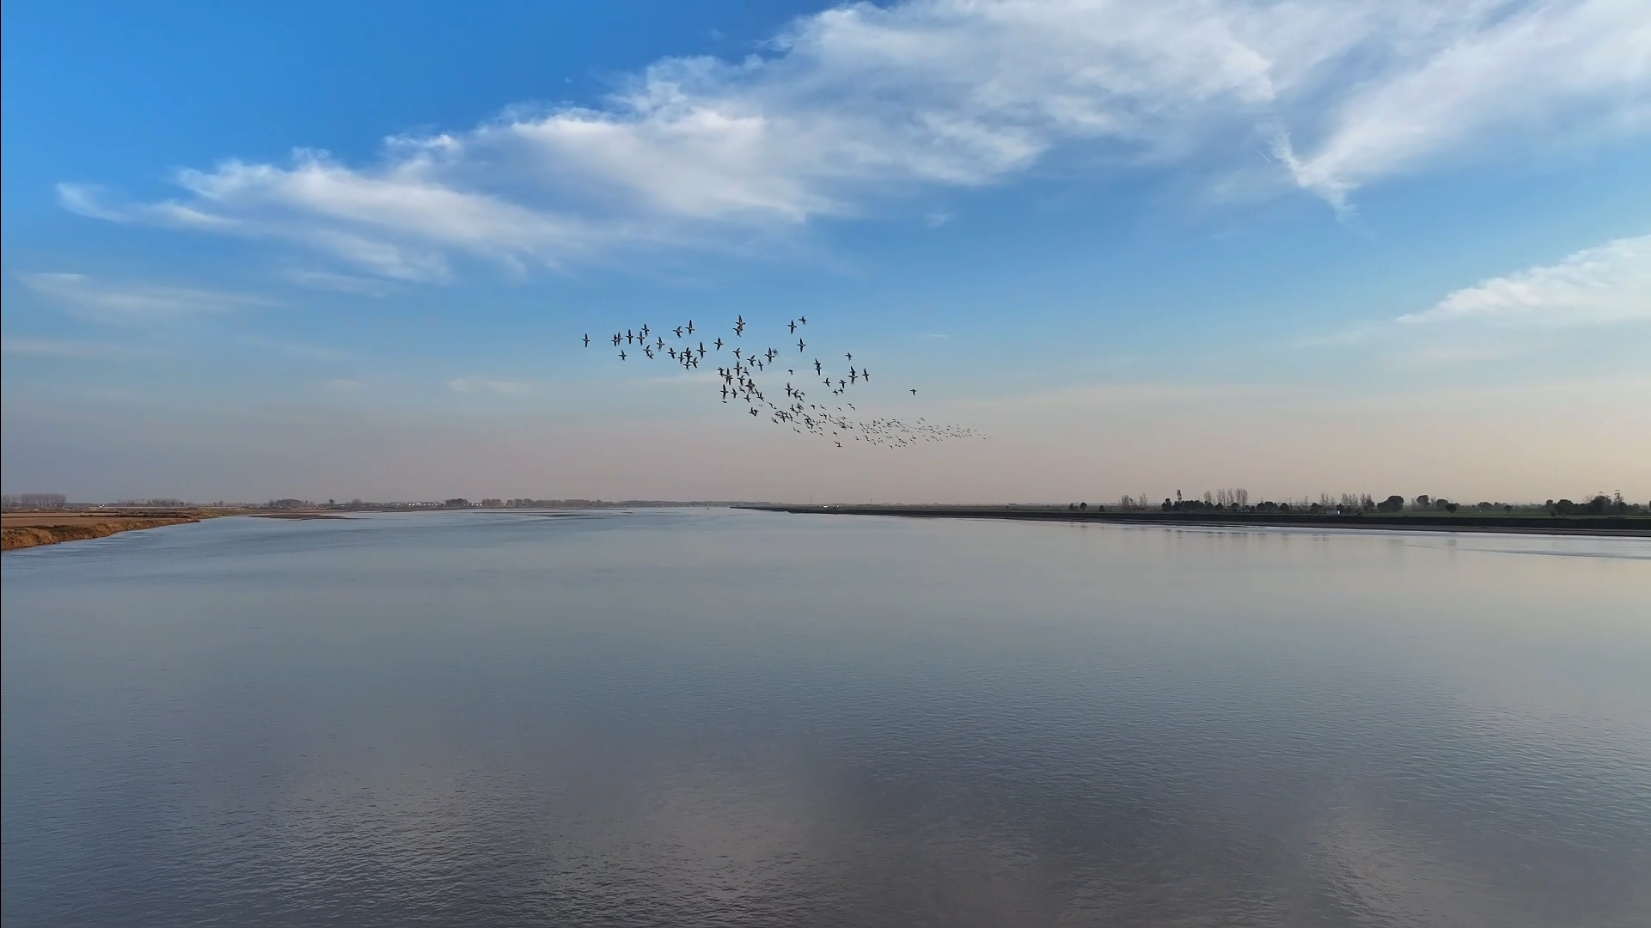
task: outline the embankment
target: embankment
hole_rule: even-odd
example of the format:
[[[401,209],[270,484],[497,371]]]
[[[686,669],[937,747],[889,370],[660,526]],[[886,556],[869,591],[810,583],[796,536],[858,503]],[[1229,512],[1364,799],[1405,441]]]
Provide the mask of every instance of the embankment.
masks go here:
[[[122,532],[162,527],[201,521],[201,516],[171,516],[169,517],[114,519],[106,521],[78,521],[67,524],[8,525],[0,529],[0,550],[8,551],[64,542],[105,537]]]

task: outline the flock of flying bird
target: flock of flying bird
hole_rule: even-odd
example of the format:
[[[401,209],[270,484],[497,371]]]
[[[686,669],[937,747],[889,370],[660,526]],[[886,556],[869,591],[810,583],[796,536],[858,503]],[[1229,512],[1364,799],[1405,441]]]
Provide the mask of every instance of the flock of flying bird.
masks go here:
[[[746,322],[740,314],[732,325],[732,342],[717,336],[708,345],[702,336],[696,339],[693,321],[662,331],[653,331],[647,325],[610,336],[621,362],[637,358],[651,361],[664,358],[691,372],[712,354],[721,364],[715,368],[723,404],[745,406],[749,415],[792,428],[795,432],[832,440],[840,449],[846,439],[892,449],[959,438],[986,437],[969,428],[928,423],[923,417],[912,421],[882,417],[860,418],[854,403],[846,399],[850,391],[871,382],[871,372],[862,364],[856,368],[853,352],[845,352],[846,371],[830,371],[818,357],[809,357],[803,334],[809,320],[802,315],[786,324],[790,335],[796,336],[795,355],[770,346],[752,352],[745,347]],[[783,397],[768,397],[758,378],[771,382],[784,371]],[[811,399],[817,382],[824,396]],[[593,341],[586,333],[582,342],[587,349]]]

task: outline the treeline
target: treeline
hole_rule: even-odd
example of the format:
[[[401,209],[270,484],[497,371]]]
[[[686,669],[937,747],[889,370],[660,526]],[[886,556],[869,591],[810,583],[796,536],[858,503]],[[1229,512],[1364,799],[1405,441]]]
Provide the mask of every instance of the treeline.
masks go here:
[[[1394,494],[1379,500],[1367,493],[1321,494],[1316,501],[1308,499],[1263,500],[1251,505],[1246,488],[1204,491],[1201,498],[1185,497],[1179,489],[1174,496],[1155,501],[1142,494],[1121,496],[1116,506],[1117,511],[1147,511],[1182,512],[1215,511],[1257,513],[1364,514],[1492,512],[1546,513],[1550,515],[1624,515],[1651,511],[1651,504],[1630,503],[1618,492],[1612,495],[1598,493],[1584,498],[1583,502],[1550,499],[1541,504],[1486,501],[1463,503],[1425,494],[1410,498]],[[1074,511],[1107,511],[1105,504],[1070,503],[1067,508]]]
[[[0,497],[0,508],[7,510],[60,510],[65,508],[67,504],[66,494],[56,493],[23,493],[21,494],[6,494]]]

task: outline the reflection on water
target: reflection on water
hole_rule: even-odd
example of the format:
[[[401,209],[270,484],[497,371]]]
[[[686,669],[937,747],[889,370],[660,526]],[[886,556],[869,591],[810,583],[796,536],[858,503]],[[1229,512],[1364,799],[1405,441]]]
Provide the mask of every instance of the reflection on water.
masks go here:
[[[8,554],[3,561],[3,916],[6,924],[821,924],[1644,925],[1651,916],[1651,544],[1639,540],[1161,529],[663,511],[552,516],[526,513],[417,514],[305,523],[233,519]]]

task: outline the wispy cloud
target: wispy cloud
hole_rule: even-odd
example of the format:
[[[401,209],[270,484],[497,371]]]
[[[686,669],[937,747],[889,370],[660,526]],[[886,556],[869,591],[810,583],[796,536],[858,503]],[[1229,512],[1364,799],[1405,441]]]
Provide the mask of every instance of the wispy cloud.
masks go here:
[[[71,273],[29,273],[18,275],[18,279],[31,289],[43,295],[71,314],[98,322],[135,325],[168,321],[193,316],[224,313],[240,309],[273,305],[273,301],[257,296],[200,289],[136,283],[132,284],[105,283],[83,274]]]
[[[239,343],[250,348],[287,355],[293,357],[326,362],[345,362],[358,360],[358,356],[353,352],[325,346],[261,336],[249,335],[239,338]]]
[[[141,357],[153,355],[153,350],[144,347],[114,343],[93,342],[73,340],[8,336],[0,340],[0,352],[11,355],[71,359],[101,359],[121,357]]]
[[[1651,321],[1651,235],[1621,239],[1573,253],[1554,264],[1534,266],[1453,291],[1427,309],[1382,320],[1355,323],[1341,331],[1299,339],[1295,343],[1298,348],[1355,348],[1382,353],[1392,365],[1403,368],[1440,367],[1505,360],[1574,343],[1592,327]]]
[[[282,279],[289,283],[307,288],[381,298],[390,291],[383,280],[339,273],[330,271],[302,268],[290,268],[282,273]]]
[[[1455,291],[1428,310],[1399,317],[1399,323],[1428,324],[1454,321],[1545,326],[1576,326],[1651,319],[1651,236],[1622,239],[1571,254],[1557,264],[1533,267]]]
[[[448,387],[455,392],[468,394],[475,393],[491,393],[512,396],[523,396],[535,392],[537,384],[525,381],[470,378],[458,378],[448,381]]]
[[[926,187],[976,188],[1024,172],[1057,147],[1083,145],[1104,152],[1103,165],[1252,159],[1257,139],[1271,143],[1284,178],[1344,209],[1361,184],[1517,142],[1541,145],[1646,129],[1651,117],[1646,47],[1651,46],[1651,7],[1638,0],[1479,0],[1462,3],[1384,0],[1307,4],[1238,0],[1167,0],[1161,3],[915,0],[886,7],[857,4],[802,17],[748,59],[668,58],[644,69],[598,106],[522,107],[467,131],[391,138],[375,166],[351,166],[303,149],[286,166],[233,160],[176,175],[183,196],[159,203],[122,204],[89,185],[64,184],[58,191],[64,207],[90,217],[289,240],[375,276],[412,281],[444,281],[461,254],[517,268],[586,259],[623,245],[711,245],[757,232],[770,236],[819,217],[860,215]]]

